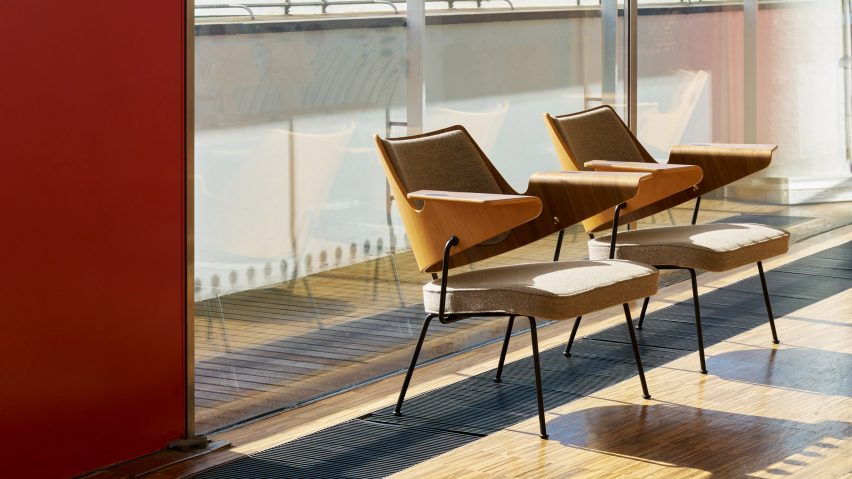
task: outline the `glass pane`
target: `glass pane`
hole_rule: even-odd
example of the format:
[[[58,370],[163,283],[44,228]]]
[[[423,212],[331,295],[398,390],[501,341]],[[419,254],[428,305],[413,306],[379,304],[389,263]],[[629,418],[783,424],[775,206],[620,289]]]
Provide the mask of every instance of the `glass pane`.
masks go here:
[[[638,138],[655,158],[665,163],[672,145],[695,142],[766,143],[779,145],[770,167],[704,197],[698,222],[725,221],[747,221],[768,224],[789,229],[796,240],[852,221],[852,212],[835,204],[809,205],[826,201],[849,200],[852,195],[848,163],[846,158],[849,92],[844,83],[844,40],[848,43],[849,31],[844,32],[842,2],[759,2],[729,2],[674,3],[670,5],[640,1],[638,35]],[[690,203],[648,220],[659,223],[689,223],[693,211]],[[747,13],[749,4],[756,7],[756,21]]]
[[[371,135],[387,133],[390,119],[405,118],[406,32],[402,15],[385,15],[353,21],[351,16],[324,14],[318,9],[297,17],[262,9],[265,20],[229,17],[199,18],[196,31],[195,285],[196,303],[196,416],[199,431],[205,432],[281,408],[285,408],[401,368],[403,361],[396,351],[406,345],[411,334],[407,316],[396,311],[406,306],[399,277],[392,274],[388,257],[396,239],[389,226],[387,212],[388,199],[383,170],[377,158]]]
[[[512,10],[505,3],[493,2],[487,5],[495,12],[490,15],[452,15],[431,10],[427,18],[426,75],[426,111],[424,124],[427,130],[457,124],[465,126],[490,159],[517,191],[524,192],[531,173],[560,169],[546,128],[543,113],[566,114],[601,104],[604,79],[608,72],[613,82],[607,87],[617,97],[607,97],[609,103],[621,103],[623,88],[619,79],[620,40],[620,23],[613,7],[612,38],[606,38],[598,1],[580,8],[575,0],[514,0]],[[605,42],[613,47],[611,51],[604,51]]]
[[[758,99],[758,141],[777,143],[780,147],[772,164],[765,174],[767,178],[796,177],[848,178],[847,141],[849,87],[847,83],[849,75],[848,51],[844,53],[844,43],[848,43],[850,33],[843,28],[842,2],[805,1],[780,3],[772,8],[760,8],[758,20]]]
[[[743,19],[742,0],[733,5],[701,5],[679,4],[668,6],[645,6],[645,2],[639,2],[638,49],[638,138],[655,158],[666,162],[671,146],[685,142],[743,142]]]
[[[427,131],[458,124],[464,126],[500,172],[517,192],[525,192],[531,173],[561,169],[545,124],[544,112],[561,115],[600,105],[604,98],[609,104],[623,102],[620,62],[621,25],[615,1],[608,0],[610,17],[603,21],[601,4],[571,0],[513,0],[509,2],[454,2],[450,11],[445,3],[441,9],[438,2],[428,4],[424,63],[426,104],[423,124]],[[473,269],[499,264],[553,260],[555,235],[520,249],[469,267]],[[561,257],[567,259],[587,257],[586,235],[578,224],[569,228]],[[504,333],[505,321],[469,319],[463,323],[477,331],[477,340],[500,338]],[[439,346],[426,343],[424,352],[433,356],[440,353]],[[518,322],[517,330],[526,327],[524,322]],[[463,345],[474,345],[471,339]]]

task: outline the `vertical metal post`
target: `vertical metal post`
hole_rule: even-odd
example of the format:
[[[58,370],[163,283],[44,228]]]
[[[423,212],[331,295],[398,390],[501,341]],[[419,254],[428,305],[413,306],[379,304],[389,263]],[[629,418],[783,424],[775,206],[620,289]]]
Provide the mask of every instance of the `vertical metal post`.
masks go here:
[[[194,54],[194,0],[185,0],[184,77],[184,136],[185,150],[184,154],[185,196],[184,201],[185,265],[185,311],[184,331],[185,409],[185,438],[190,439],[195,438],[194,379],[194,333],[195,329],[194,320],[194,106],[194,73],[195,69]]]
[[[600,6],[601,10],[602,53],[601,64],[602,69],[601,86],[601,103],[611,105],[616,103],[617,65],[617,29],[618,15],[617,0],[601,0]]]
[[[635,134],[637,133],[637,107],[638,103],[637,94],[638,70],[637,71],[638,47],[637,43],[638,35],[638,0],[625,0],[625,32],[624,39],[625,45],[624,49],[625,57],[625,88],[626,118],[629,129]]]
[[[407,132],[410,135],[421,133],[423,129],[425,105],[424,60],[426,25],[425,0],[408,0],[406,16],[407,54],[407,86],[406,90]]]
[[[744,0],[744,15],[743,19],[744,29],[744,84],[743,97],[744,117],[744,142],[754,144],[757,140],[757,89],[758,59],[757,52],[758,30],[758,0]]]
[[[844,87],[845,129],[845,143],[846,157],[847,161],[852,160],[852,2],[849,0],[842,0],[842,32],[843,56],[841,62],[843,71]]]

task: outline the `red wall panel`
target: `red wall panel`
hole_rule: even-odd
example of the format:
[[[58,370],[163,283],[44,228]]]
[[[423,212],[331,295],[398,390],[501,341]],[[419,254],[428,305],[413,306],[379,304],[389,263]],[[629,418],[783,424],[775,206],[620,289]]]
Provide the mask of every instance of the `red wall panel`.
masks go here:
[[[3,207],[0,243],[0,471],[2,477],[66,477],[154,451],[183,434],[184,400],[184,295],[185,289],[184,176],[184,3],[179,0],[148,0],[140,2],[5,0],[0,20],[0,203]]]

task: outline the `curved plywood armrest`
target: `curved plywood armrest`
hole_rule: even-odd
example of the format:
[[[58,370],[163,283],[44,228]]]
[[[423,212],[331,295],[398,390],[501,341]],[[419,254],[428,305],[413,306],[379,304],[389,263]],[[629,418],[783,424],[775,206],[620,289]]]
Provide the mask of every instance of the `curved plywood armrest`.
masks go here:
[[[539,216],[542,208],[542,200],[533,196],[422,190],[407,194],[408,199],[422,202],[422,207],[418,210],[413,211],[415,218],[406,224],[410,241],[414,250],[418,266],[422,272],[439,270],[442,263],[445,243],[452,236],[459,237],[459,244],[451,250],[454,256],[510,230]]]
[[[673,206],[671,198],[686,190],[690,190],[701,181],[703,175],[700,167],[693,165],[680,165],[649,163],[609,161],[596,160],[585,163],[585,167],[592,168],[600,172],[646,172],[651,177],[645,180],[634,197],[628,200],[625,208],[621,211],[619,222],[624,223],[638,220],[665,210]],[[587,232],[596,232],[611,228],[613,219],[614,209],[610,209],[594,216],[584,221],[583,225]]]
[[[639,172],[654,173],[658,172],[667,173],[683,173],[696,170],[692,165],[681,165],[667,164],[620,161],[595,160],[584,163],[584,167],[598,171],[625,172]]]
[[[634,172],[597,172],[575,171],[537,172],[529,179],[529,187],[524,195],[533,195],[542,199],[543,205],[542,214],[534,220],[515,229],[514,234],[538,239],[552,233],[563,229],[571,225],[597,216],[621,203],[628,202],[640,191],[640,186],[652,177],[650,173]]]
[[[696,186],[696,190],[682,201],[705,194],[768,167],[771,162],[773,152],[777,149],[777,145],[765,144],[737,144],[703,143],[701,144],[678,145],[673,147],[670,153],[668,164],[693,165],[700,167],[704,172],[704,176],[701,182]]]
[[[453,203],[458,202],[464,202],[491,205],[517,203],[536,203],[535,198],[521,195],[503,194],[476,193],[472,192],[455,192],[435,190],[419,190],[406,195],[409,199],[422,201],[429,200],[440,202],[444,201]]]

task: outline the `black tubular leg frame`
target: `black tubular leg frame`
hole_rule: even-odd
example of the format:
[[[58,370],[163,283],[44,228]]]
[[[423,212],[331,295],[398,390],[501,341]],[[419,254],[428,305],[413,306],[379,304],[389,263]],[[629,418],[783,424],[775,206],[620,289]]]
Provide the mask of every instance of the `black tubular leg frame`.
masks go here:
[[[559,260],[564,234],[564,229],[559,231],[557,242],[555,249],[553,261],[555,262]]]
[[[533,357],[534,368],[537,399],[538,413],[540,429],[540,437],[543,439],[547,439],[548,435],[546,431],[545,418],[544,413],[543,392],[541,382],[541,372],[539,356],[537,332],[535,317],[529,316],[530,329]]]
[[[609,259],[614,259],[617,236],[619,224],[619,215],[621,210],[626,206],[626,202],[618,205],[615,209],[613,217],[613,222],[611,236],[611,241],[609,253]]]
[[[635,333],[633,329],[633,323],[628,303],[623,303],[623,307],[635,360],[642,388],[643,396],[646,400],[651,398],[648,389],[642,365]],[[619,217],[620,211],[627,205],[624,202],[616,207],[613,217],[613,222],[609,255],[609,259],[614,259],[619,223]],[[582,316],[576,318],[569,340],[563,353],[564,356],[571,357],[571,350]],[[645,298],[643,305],[642,313],[643,317],[645,312],[649,298]],[[589,238],[594,239],[594,237],[591,233]]]
[[[697,277],[694,269],[668,265],[659,265],[655,268],[662,270],[667,270],[676,269],[689,271],[693,296],[694,310],[697,338],[698,349],[701,369],[700,370],[702,374],[707,374],[704,350],[701,322],[699,296],[697,284]]]
[[[445,314],[445,305],[450,251],[452,247],[458,245],[459,241],[457,237],[452,236],[445,245],[442,269],[439,314],[431,313],[426,316],[424,323],[402,385],[394,411],[394,416],[402,416],[401,409],[430,324],[434,318],[438,318],[441,323],[448,324],[472,317],[480,317],[509,316],[509,322],[501,354],[500,361],[495,381],[499,383],[515,316],[502,312],[486,312],[471,314]],[[547,440],[544,411],[537,333],[535,318],[529,316],[535,374],[538,410],[541,437]],[[434,273],[433,278],[437,279]]]
[[[445,317],[445,307],[446,287],[448,276],[448,265],[451,247],[458,245],[459,240],[456,236],[452,236],[447,242],[444,249],[441,284],[439,311],[437,315],[433,313],[428,314],[425,320],[408,369],[394,410],[394,415],[401,416],[401,408],[423,344],[429,326],[432,319],[436,317],[443,323],[453,322],[464,318],[449,318]],[[437,279],[436,274],[432,273],[433,279]]]
[[[696,274],[694,269],[671,266],[654,266],[658,269],[685,269],[689,271],[692,285],[699,350],[701,365],[701,372],[707,374],[703,346],[703,338],[700,320],[700,308],[698,295]],[[766,282],[764,271],[761,260],[757,262],[760,280],[772,336],[772,340],[775,345],[780,343],[774,321],[774,315],[772,311],[770,299]],[[644,320],[647,303],[649,298],[646,298],[642,310],[642,314],[636,329],[641,329]]]
[[[538,344],[536,321],[534,317],[528,316],[532,347],[535,378],[537,399],[538,413],[540,429],[540,435],[543,440],[548,438],[546,431],[543,398],[543,392],[541,382],[541,373]],[[503,368],[513,326],[515,316],[511,315],[509,320],[494,381],[500,383]]]
[[[779,338],[778,338],[774,321],[774,316],[772,310],[763,267],[761,261],[758,261],[757,263],[763,294],[768,316],[768,318],[774,344],[779,344]]]
[[[646,297],[644,300],[638,323],[635,328],[641,330],[643,325],[648,303],[651,297]],[[692,225],[696,225],[701,202],[701,196],[698,196],[695,203],[692,217],[691,222]],[[670,210],[669,212],[670,216],[671,214]]]
[[[422,348],[430,322],[438,315],[433,313],[428,315],[427,315],[425,320],[409,366],[404,379],[403,383],[394,412],[395,416],[401,416],[401,408],[417,362],[418,357]]]
[[[700,312],[699,295],[697,285],[697,279],[695,271],[692,267],[688,269],[690,276],[693,295],[696,330],[701,370],[700,370],[702,374],[707,374],[703,341],[703,335],[700,316]]]
[[[615,247],[617,239],[617,232],[619,224],[619,215],[621,210],[626,207],[626,203],[623,203],[616,206],[613,217],[613,224],[611,238],[611,242],[609,254],[609,259],[613,259],[615,251]],[[576,319],[569,338],[563,353],[564,357],[571,357],[571,351],[582,316],[576,317]],[[561,231],[557,245],[557,249],[554,261],[558,260],[559,251],[561,246],[562,234]],[[594,239],[594,235],[590,233],[589,234],[590,239]]]
[[[509,319],[502,347],[499,359],[498,366],[495,377],[494,382],[501,383],[501,378],[502,372],[504,365],[510,339],[513,328],[513,325],[515,317],[513,314]]]
[[[644,399],[650,399],[651,397],[649,393],[639,352],[636,336],[633,327],[632,319],[629,307],[627,303],[624,303],[623,306],[627,327],[631,341],[635,361],[640,380]]]
[[[644,298],[642,307],[639,320],[637,326],[636,324],[636,329],[642,329],[642,327],[645,317],[650,297],[645,297],[647,298]]]
[[[697,223],[698,215],[700,207],[701,200],[701,196],[697,196],[699,197],[696,197],[696,202],[694,208],[693,215],[691,220],[691,224],[694,225]]]
[[[578,316],[575,320],[568,342],[563,353],[564,357],[571,357],[571,349],[577,333],[582,316]]]

